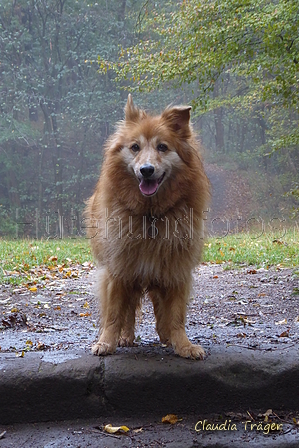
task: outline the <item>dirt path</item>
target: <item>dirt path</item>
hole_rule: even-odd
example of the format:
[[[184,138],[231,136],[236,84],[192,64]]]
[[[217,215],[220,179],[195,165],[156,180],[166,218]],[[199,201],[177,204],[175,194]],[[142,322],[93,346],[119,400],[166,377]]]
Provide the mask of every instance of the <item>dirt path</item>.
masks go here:
[[[240,270],[227,270],[226,265],[208,264],[201,264],[194,273],[194,291],[190,302],[186,328],[188,336],[193,342],[200,342],[208,352],[212,344],[227,344],[240,345],[253,350],[281,350],[297,344],[299,340],[299,288],[298,275],[292,269],[262,269],[256,270],[251,267],[245,267]],[[89,269],[78,267],[79,275],[74,278],[58,278],[41,286],[36,292],[30,291],[25,287],[16,288],[2,284],[0,292],[0,352],[16,352],[18,356],[26,355],[26,351],[49,351],[83,348],[88,351],[97,334],[97,314],[96,301],[93,294],[94,269],[91,264]],[[137,320],[136,343],[148,347],[159,343],[155,328],[155,321],[151,304],[145,298],[141,314]]]

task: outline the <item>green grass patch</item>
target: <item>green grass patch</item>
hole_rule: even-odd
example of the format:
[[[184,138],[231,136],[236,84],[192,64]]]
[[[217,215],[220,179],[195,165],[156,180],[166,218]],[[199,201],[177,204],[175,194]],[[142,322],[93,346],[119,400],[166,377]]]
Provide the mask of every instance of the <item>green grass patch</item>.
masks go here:
[[[92,259],[90,248],[88,239],[80,239],[46,240],[8,240],[0,239],[0,282],[11,283],[17,285],[26,282],[30,277],[30,270],[40,266],[52,268],[51,267],[59,265],[71,266],[75,264],[81,264]]]
[[[92,261],[89,240],[81,239],[45,240],[0,240],[0,281],[17,285],[29,281],[31,277],[30,270],[40,266],[49,268],[62,265],[72,267],[72,265]],[[204,262],[225,263],[229,267],[249,266],[264,267],[276,266],[287,267],[294,267],[299,266],[299,232],[291,231],[285,234],[283,238],[277,239],[269,233],[258,237],[248,234],[240,234],[218,238],[212,238],[205,241]]]
[[[287,231],[283,237],[278,239],[269,232],[257,237],[253,234],[245,234],[229,235],[225,237],[208,239],[205,243],[204,261],[208,262],[221,263],[225,262],[234,267],[242,265],[261,267],[279,266],[284,267],[294,267],[299,265],[299,231]]]

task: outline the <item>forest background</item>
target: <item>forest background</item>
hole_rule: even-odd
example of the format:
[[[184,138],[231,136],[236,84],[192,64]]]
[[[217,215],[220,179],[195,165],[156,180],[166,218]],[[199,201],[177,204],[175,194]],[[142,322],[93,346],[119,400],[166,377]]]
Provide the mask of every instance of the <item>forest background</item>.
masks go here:
[[[20,237],[25,236],[48,237],[68,235],[82,237],[82,213],[84,202],[92,192],[98,176],[103,154],[102,145],[114,128],[115,122],[123,118],[123,110],[129,89],[133,94],[135,103],[147,109],[159,112],[169,104],[192,104],[192,124],[202,141],[207,170],[214,190],[214,219],[225,226],[228,219],[236,223],[241,220],[248,224],[251,220],[284,223],[298,227],[299,167],[299,141],[298,118],[299,92],[299,12],[297,0],[182,1],[100,0],[95,3],[79,0],[2,0],[0,7],[0,236]]]

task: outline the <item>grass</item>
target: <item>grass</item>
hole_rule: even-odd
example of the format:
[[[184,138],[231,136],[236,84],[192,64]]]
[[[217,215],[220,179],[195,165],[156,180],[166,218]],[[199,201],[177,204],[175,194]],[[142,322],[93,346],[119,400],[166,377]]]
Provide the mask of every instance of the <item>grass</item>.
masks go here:
[[[30,270],[38,266],[49,267],[63,265],[70,266],[78,263],[81,264],[92,259],[88,241],[84,239],[43,240],[29,240],[25,239],[19,240],[10,240],[0,239],[0,282],[10,283],[18,285],[25,282],[30,279]]]
[[[62,265],[71,266],[77,263],[81,264],[92,260],[88,239],[66,239],[60,240],[0,240],[0,283],[22,284],[30,279],[30,270],[38,266],[49,267]],[[256,238],[249,234],[242,234],[210,239],[205,242],[204,262],[225,263],[227,267],[249,266],[264,267],[276,266],[285,267],[294,267],[299,266],[299,231],[289,231],[280,239],[276,239],[269,233]]]
[[[253,234],[245,234],[229,235],[223,238],[213,238],[205,242],[204,261],[208,262],[221,263],[227,262],[229,266],[237,267],[241,265],[253,266],[266,268],[271,266],[290,267],[299,266],[299,232],[294,230],[286,232],[283,238],[277,239],[270,233],[266,233],[261,236],[257,237]]]

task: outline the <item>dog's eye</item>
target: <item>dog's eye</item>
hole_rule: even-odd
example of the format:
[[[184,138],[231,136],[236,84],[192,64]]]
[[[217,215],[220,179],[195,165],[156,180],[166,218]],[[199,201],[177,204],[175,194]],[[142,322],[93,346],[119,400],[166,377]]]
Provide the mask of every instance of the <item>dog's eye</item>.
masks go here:
[[[168,149],[167,145],[166,145],[162,143],[159,143],[157,147],[158,151],[163,152],[164,152]]]
[[[131,147],[131,150],[134,152],[138,152],[140,149],[139,145],[135,143],[135,145],[134,143]]]

